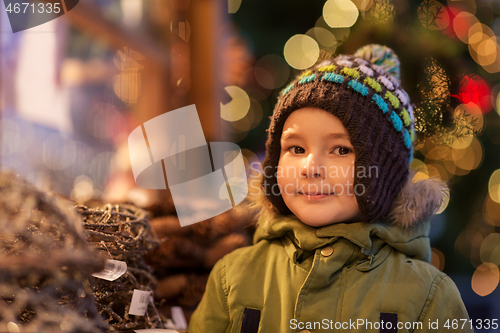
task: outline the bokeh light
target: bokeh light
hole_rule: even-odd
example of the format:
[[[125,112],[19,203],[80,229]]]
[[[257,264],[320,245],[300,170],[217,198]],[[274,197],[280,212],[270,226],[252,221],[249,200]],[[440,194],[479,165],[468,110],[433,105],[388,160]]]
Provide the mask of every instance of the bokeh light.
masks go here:
[[[483,263],[477,268],[472,277],[472,281],[471,285],[474,292],[480,296],[486,296],[490,294],[495,290],[498,285],[500,278],[500,274],[499,270],[497,266],[491,263]]]
[[[373,1],[375,0],[352,0],[352,2],[356,5],[357,9],[361,12],[365,12],[369,10],[373,4]]]
[[[421,170],[421,169],[426,167],[425,163],[419,159],[418,158],[414,158],[411,163],[410,165],[412,169],[417,171]],[[426,171],[425,172],[426,174]]]
[[[139,97],[140,93],[141,81],[141,77],[138,71],[133,70],[124,72],[115,76],[113,80],[113,88],[116,95],[123,101],[127,103],[132,104],[136,103]]]
[[[229,103],[225,104],[220,103],[221,118],[227,121],[237,121],[245,117],[248,112],[250,108],[250,99],[247,93],[242,89],[236,86],[228,86],[224,88],[229,95],[230,95],[232,99]]]
[[[326,22],[330,27],[334,28],[351,27],[356,21],[359,15],[358,9],[354,3],[350,0],[328,0],[325,4],[323,8],[323,16]]]
[[[379,24],[389,24],[393,22],[396,14],[396,10],[392,0],[374,0],[374,2],[370,8],[368,12],[368,18],[372,23]]]
[[[466,117],[470,119],[470,120],[474,119],[474,124],[472,125],[472,129],[477,132],[481,132],[483,130],[484,126],[484,116],[480,109],[476,104],[472,103],[467,103],[469,104],[461,104],[456,107],[454,111],[454,115],[457,116],[461,114],[465,114],[469,116]]]
[[[461,149],[465,149],[470,146],[473,140],[474,140],[474,136],[470,135],[466,135],[468,136],[461,137],[454,140],[452,144],[452,149],[457,149],[455,150]]]
[[[86,175],[80,175],[74,179],[74,187],[70,194],[70,198],[80,204],[82,204],[88,200],[91,199],[94,193],[94,185],[92,179]]]
[[[242,1],[243,0],[228,0],[228,13],[233,14],[237,12],[241,5]]]
[[[485,200],[484,202],[483,211],[483,215],[486,222],[493,226],[499,226],[500,228],[500,204],[492,200],[492,198],[488,195]]]
[[[445,264],[445,258],[444,254],[440,251],[434,248],[431,248],[432,251],[431,264],[435,267],[441,271],[443,271]]]
[[[267,89],[275,89],[280,87],[286,83],[289,77],[290,73],[290,69],[288,65],[285,60],[281,57],[277,55],[273,54],[269,54],[259,59],[255,65],[254,72],[255,70],[255,77],[258,83],[263,87]]]
[[[337,40],[334,34],[330,31],[324,28],[320,27],[313,27],[306,32],[306,35],[310,36],[316,40],[321,47],[328,48],[331,52],[335,52],[335,51],[337,44]]]
[[[453,149],[452,152],[453,161],[457,167],[463,170],[471,171],[472,170],[478,168],[483,159],[483,148],[480,142],[474,137],[471,143],[467,148],[463,149]]]
[[[461,11],[454,17],[453,21],[453,28],[454,32],[459,39],[464,43],[468,43],[469,35],[469,29],[474,25],[479,22],[475,16],[470,13],[465,11]]]
[[[484,239],[481,245],[480,250],[480,258],[483,263],[490,262],[496,265],[500,265],[500,233],[491,233]]]
[[[450,199],[449,192],[448,194],[444,196],[440,206],[436,212],[436,215],[443,213],[446,209],[447,208],[450,201]]]
[[[466,75],[460,80],[459,87],[459,92],[452,96],[457,98],[462,104],[466,104],[473,103],[484,113],[490,112],[492,107],[490,97],[491,89],[485,81],[485,80],[478,76],[479,75],[471,74],[470,75]],[[471,109],[469,113],[476,111]],[[467,107],[471,107],[470,105]]]
[[[127,47],[123,48],[125,49],[117,51],[117,52],[113,60],[115,65],[121,72],[120,74],[114,76],[112,81],[113,89],[117,97],[118,97],[123,101],[129,104],[136,104],[141,92],[141,70],[145,67],[138,62],[146,58],[136,51],[132,50]]]
[[[499,116],[500,116],[500,94],[499,92],[496,98],[496,110]]]
[[[333,34],[337,41],[342,41],[347,39],[350,33],[350,29],[349,27],[339,28],[331,28],[326,22],[323,16],[320,16],[316,22],[314,27],[322,28],[328,31]]]
[[[500,169],[495,170],[490,177],[488,184],[488,189],[489,195],[493,201],[500,204]]]
[[[444,29],[449,26],[450,20],[449,13],[447,9],[439,2],[435,1],[424,0],[420,5],[417,10],[418,18],[423,26],[429,29],[434,30],[440,30]]]
[[[308,68],[315,64],[319,56],[319,45],[314,39],[309,36],[301,34],[298,34],[291,37],[286,43],[284,47],[284,56],[288,64],[292,67],[299,70]]]

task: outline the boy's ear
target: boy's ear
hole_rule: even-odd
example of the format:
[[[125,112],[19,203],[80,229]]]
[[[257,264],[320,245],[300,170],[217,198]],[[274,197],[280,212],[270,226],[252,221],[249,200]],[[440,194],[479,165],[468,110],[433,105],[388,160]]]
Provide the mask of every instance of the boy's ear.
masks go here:
[[[415,172],[411,172],[406,183],[392,204],[389,215],[389,220],[393,223],[405,228],[415,227],[431,218],[437,211],[440,207],[445,197],[449,196],[449,189],[445,182],[432,178],[422,180],[415,182],[413,180]]]

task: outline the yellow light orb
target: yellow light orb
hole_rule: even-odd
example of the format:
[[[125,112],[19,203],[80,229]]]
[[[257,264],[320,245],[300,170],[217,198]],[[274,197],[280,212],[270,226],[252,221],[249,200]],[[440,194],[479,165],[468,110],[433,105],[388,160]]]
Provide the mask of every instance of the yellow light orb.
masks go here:
[[[308,68],[315,64],[319,56],[320,51],[318,43],[311,37],[306,35],[298,34],[291,37],[287,42],[284,47],[284,55],[285,59],[290,66],[294,68],[299,70]]]
[[[328,0],[325,4],[323,8],[323,16],[326,22],[330,27],[335,28],[351,27],[356,21],[359,15],[358,9],[354,3],[350,0]]]
[[[489,195],[493,201],[500,204],[500,169],[497,169],[499,170],[494,171],[491,176],[489,180],[488,187]]]
[[[236,86],[227,86],[225,89],[228,94],[233,98],[229,103],[225,104],[221,104],[221,118],[227,121],[236,121],[242,119],[247,114],[250,107],[250,99],[247,93],[242,89]]]

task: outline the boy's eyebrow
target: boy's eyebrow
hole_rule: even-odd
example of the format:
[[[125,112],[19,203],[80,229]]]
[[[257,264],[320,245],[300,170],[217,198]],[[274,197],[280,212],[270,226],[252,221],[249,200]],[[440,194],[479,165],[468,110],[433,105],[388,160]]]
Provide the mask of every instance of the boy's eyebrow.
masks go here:
[[[325,139],[331,139],[329,138],[338,139],[345,139],[349,140],[350,139],[348,134],[342,133],[329,133],[322,138]],[[282,140],[287,141],[285,140],[297,138],[299,139],[303,137],[300,134],[291,132],[287,132],[282,136]]]

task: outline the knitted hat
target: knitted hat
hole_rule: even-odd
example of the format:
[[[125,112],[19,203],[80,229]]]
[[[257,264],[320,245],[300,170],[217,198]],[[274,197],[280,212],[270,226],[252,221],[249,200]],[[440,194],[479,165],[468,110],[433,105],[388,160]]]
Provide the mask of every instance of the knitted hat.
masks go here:
[[[348,132],[355,152],[355,173],[354,186],[362,183],[364,191],[355,194],[362,216],[369,221],[379,221],[387,218],[391,205],[409,177],[409,165],[412,159],[415,134],[412,108],[407,93],[401,88],[399,78],[399,60],[390,48],[378,45],[368,45],[361,48],[352,56],[340,55],[333,59],[325,61],[300,75],[281,92],[271,118],[266,145],[266,156],[263,163],[262,187],[269,201],[283,214],[291,214],[281,195],[272,190],[277,186],[276,174],[281,150],[280,141],[285,121],[292,112],[303,107],[318,107],[338,117]],[[359,170],[367,171],[360,176]]]

